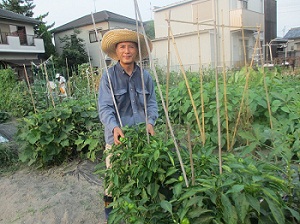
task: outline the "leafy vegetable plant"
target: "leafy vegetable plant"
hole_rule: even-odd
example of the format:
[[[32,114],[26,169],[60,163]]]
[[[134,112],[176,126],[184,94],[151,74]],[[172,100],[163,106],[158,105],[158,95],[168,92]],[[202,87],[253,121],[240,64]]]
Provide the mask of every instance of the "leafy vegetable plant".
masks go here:
[[[35,163],[40,166],[59,164],[65,161],[79,156],[90,159],[94,161],[97,155],[103,148],[104,143],[102,126],[99,122],[97,111],[95,106],[90,99],[83,99],[79,100],[73,100],[65,101],[57,107],[48,109],[32,115],[23,118],[19,126],[17,136],[22,147],[19,153],[19,157],[22,162],[26,162],[30,165]]]

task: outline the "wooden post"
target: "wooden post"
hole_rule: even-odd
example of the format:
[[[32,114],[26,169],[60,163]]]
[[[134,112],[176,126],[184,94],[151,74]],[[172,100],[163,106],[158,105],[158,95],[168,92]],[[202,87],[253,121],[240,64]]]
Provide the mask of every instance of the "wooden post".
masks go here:
[[[33,106],[35,114],[37,113],[37,112],[33,96],[32,92],[31,87],[28,76],[25,64],[23,64],[24,68],[24,71],[26,79],[28,85],[29,93],[30,93]]]

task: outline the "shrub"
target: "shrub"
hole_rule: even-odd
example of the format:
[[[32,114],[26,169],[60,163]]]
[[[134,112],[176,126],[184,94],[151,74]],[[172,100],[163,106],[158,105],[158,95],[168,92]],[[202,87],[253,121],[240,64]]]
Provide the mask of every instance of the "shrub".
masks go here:
[[[102,151],[104,144],[103,130],[98,118],[98,114],[95,105],[91,99],[81,99],[79,100],[67,100],[54,108],[50,108],[42,111],[36,114],[32,114],[22,119],[18,127],[17,139],[22,147],[19,153],[20,160],[23,162],[28,162],[29,165],[36,164],[40,166],[44,166],[56,164],[60,164],[65,161],[75,158],[80,157],[91,159],[93,162],[96,158],[98,153]]]
[[[5,112],[9,114],[9,116],[20,117],[26,115],[31,111],[33,111],[33,107],[31,101],[30,95],[28,91],[28,88],[24,81],[18,81],[14,72],[12,69],[4,69],[0,71],[0,111]]]

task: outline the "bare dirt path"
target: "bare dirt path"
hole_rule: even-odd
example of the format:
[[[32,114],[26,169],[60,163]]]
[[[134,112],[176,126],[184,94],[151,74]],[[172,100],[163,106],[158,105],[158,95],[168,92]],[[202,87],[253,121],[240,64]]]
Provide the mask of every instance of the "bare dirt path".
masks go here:
[[[104,224],[103,204],[101,199],[103,190],[102,185],[102,180],[97,176],[93,174],[94,164],[88,161],[79,162],[77,161],[59,167],[55,167],[48,170],[37,170],[26,167],[19,170],[13,173],[7,173],[0,176],[0,224]]]

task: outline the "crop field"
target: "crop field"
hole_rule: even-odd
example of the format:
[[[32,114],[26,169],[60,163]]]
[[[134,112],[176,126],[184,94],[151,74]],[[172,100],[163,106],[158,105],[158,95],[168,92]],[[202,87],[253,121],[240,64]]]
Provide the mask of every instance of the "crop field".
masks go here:
[[[114,197],[111,223],[118,223],[122,220],[128,223],[250,223],[300,223],[299,207],[300,195],[299,165],[300,159],[300,73],[297,69],[292,72],[289,68],[275,67],[271,69],[259,67],[245,67],[238,70],[218,71],[206,69],[200,72],[190,72],[174,71],[167,75],[163,69],[156,68],[159,79],[156,83],[157,99],[159,106],[159,118],[155,127],[156,135],[148,137],[142,124],[136,128],[124,127],[125,137],[121,145],[112,148],[114,166],[105,174],[101,160],[97,168],[98,175],[105,177],[106,183],[113,183],[110,189]],[[81,158],[96,161],[103,152],[105,145],[102,125],[99,121],[97,109],[98,87],[101,71],[94,72],[86,65],[81,65],[78,73],[67,78],[67,97],[62,99],[56,89],[49,90],[47,83],[53,79],[54,73],[50,68],[46,75],[42,70],[29,84],[15,79],[13,70],[0,70],[0,95],[0,121],[5,122],[13,119],[17,120],[18,128],[16,137],[18,145],[17,160],[30,166],[45,167],[61,164],[76,158]],[[7,154],[5,147],[0,147],[0,164],[12,164],[17,158]]]

